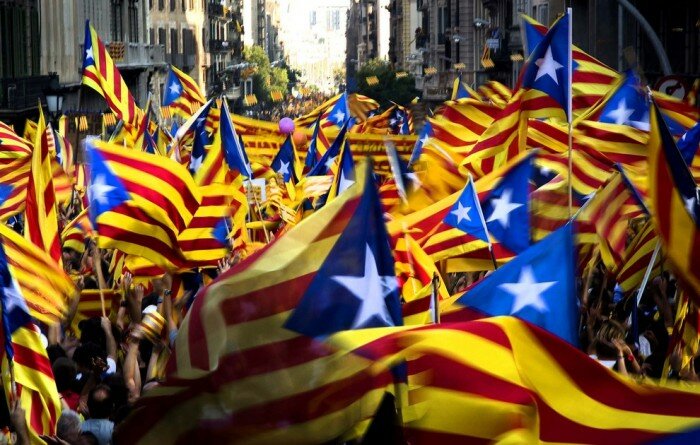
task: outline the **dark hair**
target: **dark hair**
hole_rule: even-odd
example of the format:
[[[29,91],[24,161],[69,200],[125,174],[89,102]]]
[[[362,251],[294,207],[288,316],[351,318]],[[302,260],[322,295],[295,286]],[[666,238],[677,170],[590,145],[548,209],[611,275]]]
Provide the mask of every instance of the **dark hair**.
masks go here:
[[[51,363],[53,363],[58,359],[64,357],[66,357],[66,353],[64,349],[59,345],[57,344],[52,344],[54,345],[50,345],[45,349],[47,350],[47,354]]]
[[[76,382],[77,367],[75,363],[70,359],[66,357],[60,357],[52,364],[52,369],[58,392],[62,392],[70,389],[74,389]]]
[[[90,369],[92,365],[93,358],[99,357],[106,361],[107,356],[106,352],[96,344],[92,342],[86,342],[75,349],[73,356],[73,360],[80,366]]]
[[[81,433],[80,438],[80,442],[78,442],[82,445],[99,445],[99,442],[96,436],[91,432],[89,431],[85,431]]]
[[[90,418],[97,419],[108,419],[112,413],[113,407],[113,403],[111,395],[111,389],[106,385],[100,384],[91,390],[88,397],[87,404]]]

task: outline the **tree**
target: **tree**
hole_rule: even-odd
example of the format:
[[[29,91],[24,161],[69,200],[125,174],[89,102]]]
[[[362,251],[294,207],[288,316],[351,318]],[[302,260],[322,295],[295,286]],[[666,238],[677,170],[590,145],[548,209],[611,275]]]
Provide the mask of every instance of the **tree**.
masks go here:
[[[402,106],[407,106],[416,96],[418,92],[415,88],[415,78],[410,74],[401,78],[396,78],[396,72],[393,70],[388,62],[378,59],[371,59],[361,67],[356,74],[356,78],[358,87],[358,93],[365,95],[378,101],[383,108],[387,108],[394,102]],[[367,84],[367,77],[376,76],[378,80],[378,84],[374,85]]]

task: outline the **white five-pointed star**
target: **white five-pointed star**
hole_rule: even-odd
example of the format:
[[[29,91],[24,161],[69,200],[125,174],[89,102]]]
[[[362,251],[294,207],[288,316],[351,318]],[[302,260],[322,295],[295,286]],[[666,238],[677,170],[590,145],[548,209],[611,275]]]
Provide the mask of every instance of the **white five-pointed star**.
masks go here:
[[[203,155],[201,154],[198,156],[194,156],[191,158],[190,165],[191,170],[197,172],[201,166],[203,161]]]
[[[509,213],[522,206],[522,203],[511,203],[512,189],[506,189],[503,193],[501,197],[493,199],[494,208],[492,213],[487,220],[487,222],[498,220],[504,228],[508,228],[509,224]]]
[[[539,68],[536,75],[535,80],[537,80],[541,77],[546,75],[550,77],[558,85],[558,81],[556,71],[559,69],[563,68],[563,66],[555,60],[552,55],[551,45],[550,47],[548,47],[544,57],[537,60],[536,64]]]
[[[427,143],[430,138],[427,134],[421,139],[420,140],[421,146],[423,146]]]
[[[13,277],[13,283],[9,286],[4,288],[5,297],[4,306],[3,310],[8,314],[10,314],[14,308],[20,306],[21,296],[18,291],[18,285],[14,281]]]
[[[341,172],[341,176],[340,181],[338,188],[338,193],[345,191],[348,188],[353,184],[355,183],[355,181],[346,177],[344,172]]]
[[[471,211],[471,207],[464,207],[461,202],[458,201],[457,203],[459,207],[455,210],[451,211],[451,214],[455,215],[457,218],[457,222],[458,224],[464,219],[468,220],[466,221],[471,221],[469,214],[470,209]]]
[[[532,307],[539,312],[543,312],[548,311],[548,307],[541,294],[558,282],[539,282],[536,280],[531,266],[527,265],[521,269],[517,283],[505,283],[498,286],[499,288],[513,295],[514,299],[510,313],[515,314],[525,307]]]
[[[338,110],[333,116],[334,119],[336,123],[340,124],[340,123],[344,122],[345,114],[340,110]]]
[[[325,163],[326,168],[329,170],[331,169],[337,157],[338,156],[334,157],[330,156],[329,157]]]
[[[289,174],[289,170],[290,162],[285,162],[280,160],[280,166],[278,170],[277,169],[277,173],[282,175],[285,176]]]
[[[377,267],[374,255],[369,245],[366,245],[365,263],[363,276],[359,277],[351,276],[334,276],[330,278],[343,286],[353,295],[360,300],[360,305],[359,309],[355,315],[351,328],[356,328],[364,326],[373,316],[378,316],[385,326],[393,326],[394,324],[385,302],[384,297],[393,291],[398,287],[396,279],[393,275],[384,276],[380,276]]]
[[[105,180],[106,179],[104,174],[99,174],[95,179],[89,188],[90,201],[96,201],[101,204],[107,204],[109,201],[108,197],[109,193],[113,191],[116,187],[107,184]]]
[[[169,87],[170,92],[173,94],[179,94],[180,92],[180,87],[177,83],[173,82]]]
[[[86,50],[86,60],[94,60],[93,48],[91,47]]]
[[[625,97],[618,104],[617,108],[607,113],[607,116],[615,120],[615,124],[621,125],[626,123],[634,112],[633,108],[627,108]]]

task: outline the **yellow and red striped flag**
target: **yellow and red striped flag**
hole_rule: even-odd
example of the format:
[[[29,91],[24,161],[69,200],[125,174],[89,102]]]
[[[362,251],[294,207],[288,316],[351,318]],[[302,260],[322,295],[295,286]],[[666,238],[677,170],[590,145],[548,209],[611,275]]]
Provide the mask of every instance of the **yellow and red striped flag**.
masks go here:
[[[56,425],[61,410],[61,406],[49,359],[42,343],[39,330],[32,319],[22,291],[15,276],[15,271],[9,261],[7,249],[0,245],[0,305],[2,309],[2,353],[2,378],[6,401],[12,402],[18,399],[21,407],[25,410],[26,426],[28,427],[31,443],[44,443],[38,436],[45,435],[55,435]]]
[[[27,156],[31,153],[32,149],[30,143],[25,139],[16,134],[12,127],[0,121],[0,162],[4,163],[15,159]]]
[[[114,114],[123,121],[129,132],[134,132],[138,129],[139,118],[143,113],[138,107],[125,82],[108,51],[95,30],[87,20],[85,26],[84,52],[82,72],[82,84],[93,89],[105,98],[106,102]]]
[[[670,361],[673,354],[680,353],[680,367],[679,371],[681,375],[685,375],[691,368],[691,362],[697,356],[700,344],[700,313],[697,306],[688,296],[686,292],[681,291],[679,295],[673,329],[669,343],[668,351],[669,353],[665,361],[662,376],[662,381],[666,381],[670,371]]]
[[[584,220],[590,221],[595,227],[601,242],[605,244],[606,249],[601,250],[602,257],[609,271],[616,271],[622,265],[628,236],[628,223],[630,219],[647,213],[646,209],[622,171],[618,171],[613,174],[605,185],[593,196],[580,216]],[[611,254],[611,258],[607,258],[606,250]]]
[[[48,138],[53,138],[52,130],[46,127],[42,110],[40,113],[32,156],[30,175],[28,179],[26,200],[24,234],[25,238],[46,252],[60,267],[62,263],[62,258],[60,238],[58,227],[58,213],[55,190],[53,184],[52,159],[49,153]]]
[[[261,443],[277,443],[281,440],[303,443],[323,443],[338,437],[349,440],[357,435],[351,428],[373,415],[385,391],[388,373],[380,380],[366,372],[365,360],[347,355],[338,355],[315,339],[287,327],[307,295],[318,295],[313,284],[315,279],[329,280],[322,268],[341,260],[332,253],[351,245],[366,249],[368,241],[354,229],[373,227],[372,232],[383,230],[379,206],[369,170],[359,169],[357,183],[309,217],[213,282],[199,294],[180,328],[164,385],[145,396],[128,419],[116,442],[135,443],[150,443],[154,440],[170,443],[196,438],[203,442],[254,441]],[[218,381],[218,391],[206,390],[207,382]],[[217,406],[221,408],[205,414],[206,406]],[[391,256],[387,244],[381,255]],[[393,279],[393,267],[385,281]],[[350,238],[350,230],[360,239]]]
[[[164,87],[163,106],[167,106],[178,114],[187,119],[206,102],[205,98],[196,82],[188,75],[171,64],[169,73]]]
[[[659,240],[654,231],[654,226],[651,218],[641,227],[628,246],[625,254],[624,263],[617,273],[616,281],[625,293],[633,291],[641,285],[645,272],[650,262],[655,248]],[[662,255],[657,255],[650,278],[654,278],[660,274],[662,269]]]
[[[649,152],[649,183],[650,205],[655,228],[673,270],[684,288],[696,303],[700,303],[700,257],[697,253],[700,242],[700,205],[697,194],[698,188],[657,107],[654,103],[651,110]]]
[[[401,406],[403,433],[406,441],[411,444],[512,443],[651,443],[677,439],[677,443],[684,443],[682,433],[700,428],[700,393],[692,386],[662,386],[657,383],[623,377],[592,359],[575,347],[546,331],[514,317],[495,317],[487,319],[457,323],[443,323],[431,326],[386,328],[336,333],[328,339],[333,345],[371,359],[377,372],[404,360],[408,383],[407,402]]]
[[[94,236],[94,230],[91,222],[89,218],[89,209],[87,208],[83,210],[62,229],[61,237],[63,248],[70,248],[81,254],[85,251],[85,241],[90,237]]]
[[[76,289],[74,283],[70,278],[47,253],[30,243],[20,235],[4,224],[0,224],[0,239],[4,247],[9,263],[13,269],[13,274],[18,283],[32,316],[38,321],[48,324],[54,323],[63,318],[67,311],[69,302],[75,297]]]

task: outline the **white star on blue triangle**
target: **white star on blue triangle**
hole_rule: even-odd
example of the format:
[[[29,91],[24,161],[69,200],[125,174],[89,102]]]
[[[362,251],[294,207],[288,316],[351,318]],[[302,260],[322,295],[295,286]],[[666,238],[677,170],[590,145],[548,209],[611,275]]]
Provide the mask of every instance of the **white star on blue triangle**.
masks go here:
[[[89,143],[87,148],[90,170],[90,183],[88,187],[88,197],[90,205],[90,217],[94,226],[97,220],[102,213],[109,211],[130,199],[130,197],[123,184],[111,170],[106,163],[97,149]]]
[[[377,191],[371,172],[368,170],[361,198],[347,224],[310,283],[294,311],[285,324],[286,328],[311,337],[322,337],[347,329],[401,325],[402,321],[397,282],[395,277],[394,264]]]
[[[513,315],[546,329],[573,344],[577,344],[577,300],[575,288],[574,252],[572,224],[567,224],[524,251],[509,262],[478,283],[457,300],[459,304],[470,307],[492,316]]]

